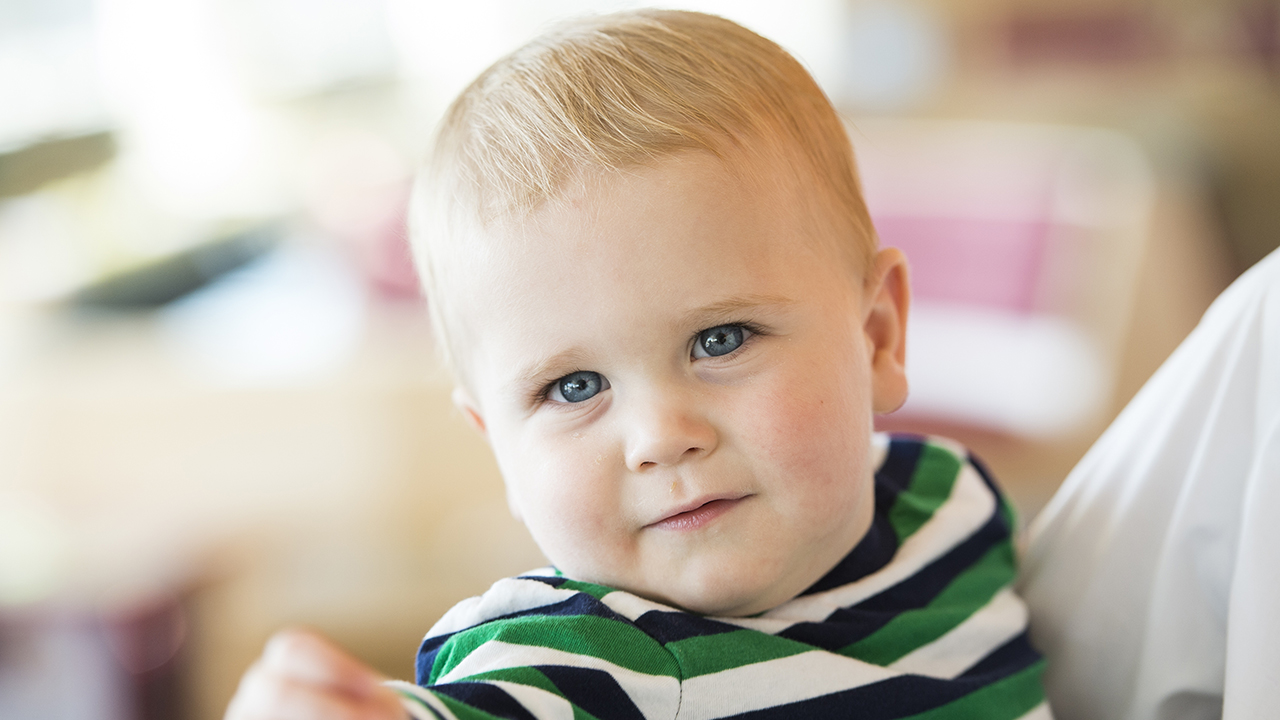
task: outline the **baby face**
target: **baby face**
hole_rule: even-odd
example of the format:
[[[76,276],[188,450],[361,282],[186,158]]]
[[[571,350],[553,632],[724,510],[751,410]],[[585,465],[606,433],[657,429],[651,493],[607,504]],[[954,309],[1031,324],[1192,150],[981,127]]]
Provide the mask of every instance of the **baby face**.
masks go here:
[[[650,168],[586,181],[515,229],[481,238],[481,250],[458,267],[469,336],[465,363],[471,389],[455,398],[495,451],[512,506],[549,559],[570,577],[612,586],[699,613],[742,616],[767,610],[797,595],[831,569],[865,533],[872,515],[872,472],[869,455],[873,408],[890,411],[906,396],[899,348],[906,303],[905,271],[897,251],[883,251],[865,284],[846,258],[815,237],[799,187],[742,182],[721,160],[691,152]]]

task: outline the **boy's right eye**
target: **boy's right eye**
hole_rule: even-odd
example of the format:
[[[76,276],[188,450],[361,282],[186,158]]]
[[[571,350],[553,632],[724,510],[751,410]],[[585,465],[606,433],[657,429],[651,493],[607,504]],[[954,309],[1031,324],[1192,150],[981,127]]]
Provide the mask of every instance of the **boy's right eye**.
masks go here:
[[[553,382],[547,396],[550,401],[561,403],[576,403],[588,400],[609,387],[608,381],[598,373],[590,371],[576,371]]]

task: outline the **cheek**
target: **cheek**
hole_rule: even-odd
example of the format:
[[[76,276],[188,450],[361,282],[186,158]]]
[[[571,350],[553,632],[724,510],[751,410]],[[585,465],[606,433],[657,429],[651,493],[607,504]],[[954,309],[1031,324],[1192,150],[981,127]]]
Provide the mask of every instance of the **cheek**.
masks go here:
[[[739,416],[753,419],[747,432],[758,451],[766,453],[765,461],[776,466],[796,488],[802,487],[816,490],[811,499],[834,499],[838,490],[862,475],[872,426],[869,394],[857,381],[855,372],[842,376],[827,377],[827,382],[808,387],[795,383],[779,383],[763,396],[763,405],[750,412],[741,412]]]
[[[560,556],[583,544],[583,539],[603,534],[611,503],[604,474],[607,461],[601,450],[584,441],[560,442],[543,440],[498,455],[498,462],[514,506],[539,545],[553,562],[561,563]]]

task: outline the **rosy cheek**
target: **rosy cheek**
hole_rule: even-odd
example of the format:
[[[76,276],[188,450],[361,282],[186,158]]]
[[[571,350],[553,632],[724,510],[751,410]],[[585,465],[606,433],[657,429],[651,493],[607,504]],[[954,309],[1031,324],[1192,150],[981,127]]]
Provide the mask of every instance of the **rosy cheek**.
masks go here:
[[[859,403],[856,391],[851,401],[848,392],[832,392],[825,390],[808,394],[796,392],[793,388],[782,388],[769,394],[765,405],[756,412],[742,416],[758,418],[750,431],[755,443],[793,482],[803,482],[815,489],[839,485],[858,475],[864,459],[866,440],[870,431],[869,420],[856,410]]]

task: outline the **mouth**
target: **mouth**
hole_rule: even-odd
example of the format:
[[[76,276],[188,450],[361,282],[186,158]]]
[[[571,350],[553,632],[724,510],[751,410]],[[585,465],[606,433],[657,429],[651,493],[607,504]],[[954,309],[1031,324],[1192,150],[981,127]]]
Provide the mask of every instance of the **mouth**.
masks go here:
[[[750,495],[737,497],[716,498],[692,504],[673,513],[647,526],[650,529],[674,531],[690,531],[706,526],[735,507]]]

